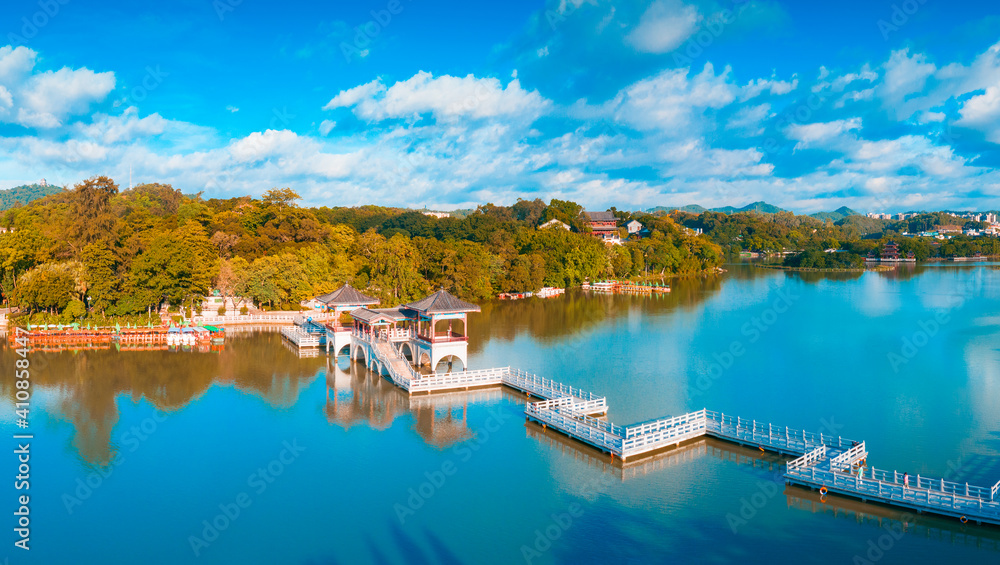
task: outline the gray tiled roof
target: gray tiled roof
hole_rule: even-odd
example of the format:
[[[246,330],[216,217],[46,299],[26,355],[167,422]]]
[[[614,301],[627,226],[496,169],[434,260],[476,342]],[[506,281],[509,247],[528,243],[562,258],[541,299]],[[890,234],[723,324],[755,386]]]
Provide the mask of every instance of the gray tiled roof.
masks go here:
[[[317,301],[324,303],[330,306],[343,305],[377,305],[380,301],[377,299],[366,295],[353,288],[350,284],[346,284],[329,294],[316,297]]]
[[[589,221],[617,221],[617,218],[615,217],[613,212],[607,211],[603,211],[599,212],[584,212]]]
[[[405,307],[427,314],[453,312],[480,312],[480,307],[476,305],[459,299],[453,295],[442,289],[422,299],[412,303],[406,304]]]
[[[352,318],[371,324],[380,322],[395,323],[409,318],[397,308],[377,309],[362,308],[349,312]]]

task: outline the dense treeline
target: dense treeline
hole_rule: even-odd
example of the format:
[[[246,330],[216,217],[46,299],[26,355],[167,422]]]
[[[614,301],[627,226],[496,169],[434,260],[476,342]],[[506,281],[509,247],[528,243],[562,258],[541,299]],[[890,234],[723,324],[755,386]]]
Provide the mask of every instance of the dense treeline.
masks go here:
[[[414,300],[439,287],[468,300],[483,300],[499,292],[535,290],[544,285],[568,286],[603,277],[655,277],[702,272],[716,267],[722,260],[722,249],[703,237],[697,237],[668,217],[639,216],[650,232],[647,238],[611,248],[587,234],[579,204],[562,201],[520,201],[509,207],[486,205],[462,218],[435,218],[415,211],[369,206],[354,208],[305,208],[297,206],[298,195],[288,188],[267,191],[262,198],[201,199],[200,195],[187,196],[167,184],[144,184],[123,192],[108,177],[94,177],[69,190],[5,212],[2,224],[11,230],[0,235],[0,291],[9,303],[29,311],[61,312],[68,321],[90,311],[104,315],[125,315],[152,312],[165,303],[175,307],[198,305],[211,290],[249,298],[262,307],[295,309],[303,301],[348,282],[390,303]],[[550,219],[559,219],[574,229],[537,229]]]
[[[871,251],[880,249],[889,240],[895,241],[903,253],[913,252],[919,261],[935,257],[970,256],[976,253],[987,255],[1000,255],[1000,241],[995,237],[972,237],[958,235],[946,240],[917,237],[911,235],[945,225],[980,229],[986,226],[981,222],[971,222],[959,217],[942,212],[922,214],[900,221],[874,219],[861,216],[850,216],[836,222],[824,221],[808,216],[799,216],[786,211],[773,214],[747,213],[726,214],[715,212],[696,214],[675,211],[671,215],[677,222],[692,229],[699,228],[712,240],[728,252],[750,251],[768,253],[795,251],[803,252],[803,256],[787,262],[790,266],[816,268],[844,268],[856,264]],[[816,254],[830,249],[846,250],[847,254],[839,253],[824,257]],[[830,263],[829,267],[815,266]]]

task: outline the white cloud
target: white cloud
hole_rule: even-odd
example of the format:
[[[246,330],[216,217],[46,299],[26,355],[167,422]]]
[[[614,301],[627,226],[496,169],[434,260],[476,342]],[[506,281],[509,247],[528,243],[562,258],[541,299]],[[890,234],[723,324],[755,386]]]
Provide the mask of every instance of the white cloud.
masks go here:
[[[109,144],[160,135],[165,131],[169,122],[156,113],[139,119],[137,108],[129,107],[119,116],[110,116],[99,114],[95,115],[91,124],[76,124],[75,129],[87,138],[98,140],[102,143]]]
[[[300,140],[298,135],[289,130],[273,130],[269,129],[263,132],[254,132],[243,138],[232,142],[229,147],[229,152],[237,162],[248,163],[267,159],[271,157],[290,153],[297,148]]]
[[[137,181],[167,182],[191,191],[205,189],[210,197],[260,193],[275,186],[293,186],[309,204],[355,205],[375,202],[390,205],[465,207],[488,201],[511,204],[530,185],[543,198],[566,198],[597,207],[700,203],[718,205],[764,200],[805,212],[845,205],[867,210],[891,202],[921,207],[968,207],[991,197],[991,208],[1000,202],[1000,172],[972,165],[977,156],[957,154],[931,130],[958,109],[964,126],[996,132],[996,88],[1000,88],[996,53],[992,49],[968,65],[948,65],[934,71],[921,87],[881,76],[865,66],[846,74],[820,69],[823,96],[841,107],[846,100],[859,103],[833,113],[829,104],[813,117],[825,122],[788,126],[783,132],[800,147],[819,147],[831,152],[830,162],[800,175],[786,172],[779,155],[748,147],[738,136],[761,136],[765,122],[790,109],[781,98],[737,105],[737,101],[771,93],[777,97],[796,91],[798,78],[744,77],[736,83],[729,68],[671,69],[654,74],[623,88],[607,102],[560,107],[516,80],[419,74],[400,82],[385,84],[380,79],[338,93],[325,108],[353,114],[373,124],[364,129],[337,128],[336,116],[307,122],[307,131],[267,130],[222,140],[213,129],[141,113],[133,107],[93,114],[91,104],[49,115],[62,126],[12,138],[0,138],[0,178],[46,178],[67,184],[97,173],[126,179],[131,162]],[[0,83],[0,121],[13,121],[24,107],[20,94],[34,75],[34,51],[0,48],[0,76],[15,77],[11,83]],[[885,102],[884,94],[901,95],[918,120],[898,125],[905,133],[888,139],[864,139],[880,118],[862,124],[860,111]],[[544,114],[561,118],[543,126],[533,129],[532,120]],[[904,64],[928,65],[922,55],[906,53]],[[654,174],[633,179],[628,170],[651,170]]]
[[[354,106],[363,100],[371,98],[377,93],[384,92],[385,87],[380,78],[367,83],[342,91],[327,103],[323,108],[325,110],[330,110],[343,107],[350,107]]]
[[[20,94],[20,110],[24,111],[22,121],[25,125],[37,125],[41,127],[56,127],[67,115],[84,113],[92,103],[102,101],[114,89],[115,83],[114,73],[96,73],[87,69],[72,70],[66,67],[54,72],[49,71],[32,76],[27,82]]]
[[[86,113],[93,103],[103,101],[115,86],[115,78],[112,72],[97,73],[85,68],[75,70],[65,67],[56,71],[33,72],[37,53],[27,48],[5,46],[0,49],[0,85],[4,89],[0,96],[0,118],[31,128],[49,129],[61,126],[67,117]]]
[[[225,109],[231,113],[235,113],[239,112],[239,108],[232,105],[227,105]]]
[[[815,147],[824,148],[832,146],[844,134],[851,131],[860,129],[862,125],[860,117],[823,123],[793,124],[786,129],[785,135],[790,139],[798,141],[794,149],[799,149]]]
[[[29,48],[21,46],[14,48],[8,45],[0,48],[0,83],[9,87],[20,81],[29,74],[34,67],[37,53]]]
[[[665,53],[673,50],[682,44],[697,30],[701,17],[696,7],[683,4],[680,0],[657,0],[651,4],[641,17],[638,26],[625,38],[631,45],[641,52],[655,53]]]
[[[702,140],[694,139],[664,146],[658,157],[670,165],[662,168],[663,174],[671,176],[682,176],[686,178],[712,177],[726,179],[730,179],[748,176],[754,177],[770,175],[773,171],[773,164],[762,162],[764,154],[756,149],[734,150],[720,149],[707,147]]]
[[[920,53],[910,56],[907,48],[893,52],[885,66],[885,73],[883,82],[878,89],[878,93],[887,109],[892,109],[898,119],[908,119],[915,110],[912,106],[903,104],[910,96],[922,92],[928,78],[932,76],[936,70],[936,66],[928,62],[926,56]]]
[[[747,136],[756,136],[764,133],[763,122],[767,119],[773,117],[770,104],[765,103],[753,106],[744,106],[733,115],[726,124],[726,128],[739,131]]]
[[[956,121],[956,125],[969,127],[983,131],[987,134],[987,139],[994,143],[1000,143],[1000,80],[997,85],[988,87],[983,94],[974,96],[967,100],[959,112],[961,118]]]
[[[752,80],[741,89],[740,101],[746,101],[755,97],[766,91],[773,95],[784,95],[796,89],[798,85],[798,79],[793,77],[792,81],[786,81],[778,80],[773,77],[770,79],[758,79]]]
[[[339,93],[325,108],[352,107],[357,117],[374,122],[396,118],[415,118],[425,114],[431,114],[439,120],[454,121],[459,119],[508,118],[518,117],[533,120],[551,104],[535,91],[524,91],[517,79],[511,80],[505,87],[496,78],[480,78],[470,75],[463,78],[446,75],[435,78],[432,74],[422,71],[408,79],[394,84],[386,89],[379,80]]]
[[[669,69],[655,76],[638,82],[628,87],[608,104],[615,117],[639,129],[646,130],[655,129],[676,135],[683,135],[691,133],[685,129],[693,126],[703,115],[705,110],[722,108],[735,101],[737,88],[729,80],[729,68],[724,69],[719,75],[715,75],[713,66],[708,62],[701,73],[689,78],[689,69]]]
[[[11,109],[13,105],[13,100],[11,92],[4,86],[0,85],[0,117],[4,116]]]

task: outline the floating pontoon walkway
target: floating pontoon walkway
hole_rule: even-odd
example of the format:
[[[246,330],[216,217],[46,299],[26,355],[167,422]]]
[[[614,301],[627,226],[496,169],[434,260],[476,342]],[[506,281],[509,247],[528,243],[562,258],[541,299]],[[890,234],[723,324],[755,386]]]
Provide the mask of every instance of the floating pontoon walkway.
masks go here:
[[[656,420],[624,427],[586,415],[572,398],[567,397],[527,404],[527,418],[624,460],[666,448],[705,435],[767,451],[797,457],[786,465],[785,482],[820,490],[821,494],[833,493],[860,499],[865,502],[875,502],[958,518],[964,522],[970,521],[1000,525],[1000,481],[990,488],[919,476],[907,477],[903,473],[864,467],[868,454],[865,443],[736,417],[705,409],[676,417]]]
[[[860,499],[865,502],[875,502],[958,518],[964,521],[1000,525],[1000,481],[990,488],[952,482],[942,479],[917,476],[910,478],[902,473],[865,467],[868,454],[865,442],[773,425],[705,409],[675,417],[668,417],[626,426],[617,425],[593,415],[607,413],[607,399],[586,391],[508,367],[427,375],[418,372],[384,339],[372,337],[365,339],[374,357],[375,369],[411,395],[504,385],[543,400],[527,403],[525,413],[528,420],[536,422],[625,461],[666,449],[706,435],[731,442],[793,457],[786,465],[785,480],[789,483]]]

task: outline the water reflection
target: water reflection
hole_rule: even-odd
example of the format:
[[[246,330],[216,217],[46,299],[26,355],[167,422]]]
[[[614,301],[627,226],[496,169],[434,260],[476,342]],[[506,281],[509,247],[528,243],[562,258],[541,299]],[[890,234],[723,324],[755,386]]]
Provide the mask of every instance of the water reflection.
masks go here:
[[[50,415],[68,421],[74,428],[73,447],[88,465],[106,466],[114,456],[111,440],[112,433],[119,420],[117,400],[120,395],[128,396],[134,403],[144,398],[164,413],[177,411],[202,395],[213,385],[232,386],[244,392],[261,398],[274,408],[289,408],[297,402],[300,393],[326,361],[322,359],[300,359],[279,345],[281,338],[278,333],[257,331],[229,341],[223,351],[206,352],[162,351],[138,351],[107,349],[89,349],[54,351],[34,351],[30,353],[32,386],[54,392],[54,405],[49,408]],[[4,346],[0,351],[0,366],[12,367],[17,356],[14,350]],[[4,397],[12,399],[15,392],[5,380]]]
[[[640,310],[647,315],[665,314],[677,310],[690,311],[721,290],[725,278],[752,278],[755,274],[739,267],[735,273],[688,277],[670,280],[672,290],[669,294],[643,295],[604,294],[569,288],[564,295],[546,299],[534,298],[511,301],[494,300],[481,305],[482,311],[470,320],[470,352],[480,352],[489,340],[494,339],[511,341],[520,335],[526,335],[543,344],[549,344],[567,336],[576,334],[598,325],[610,322]]]
[[[822,497],[818,492],[795,486],[787,486],[784,491],[786,502],[789,508],[851,520],[878,528],[884,532],[888,529],[904,532],[908,536],[916,536],[943,541],[956,545],[963,545],[1000,552],[1000,532],[994,528],[974,526],[971,522],[965,526],[955,520],[934,516],[920,515],[877,504],[869,504],[857,500],[831,495]]]
[[[525,423],[527,437],[540,443],[590,467],[609,474],[623,482],[686,463],[706,456],[764,470],[772,473],[783,472],[786,459],[774,454],[764,453],[712,438],[702,437],[683,443],[679,446],[625,462],[615,459],[596,449],[533,423]]]
[[[505,393],[498,388],[451,392],[429,395],[411,396],[384,378],[374,374],[361,364],[347,361],[343,356],[335,365],[331,359],[327,374],[324,413],[328,421],[345,429],[360,424],[379,430],[388,429],[398,417],[412,413],[414,422],[413,428],[425,442],[440,448],[444,448],[472,438],[468,420],[469,405],[497,403]]]

